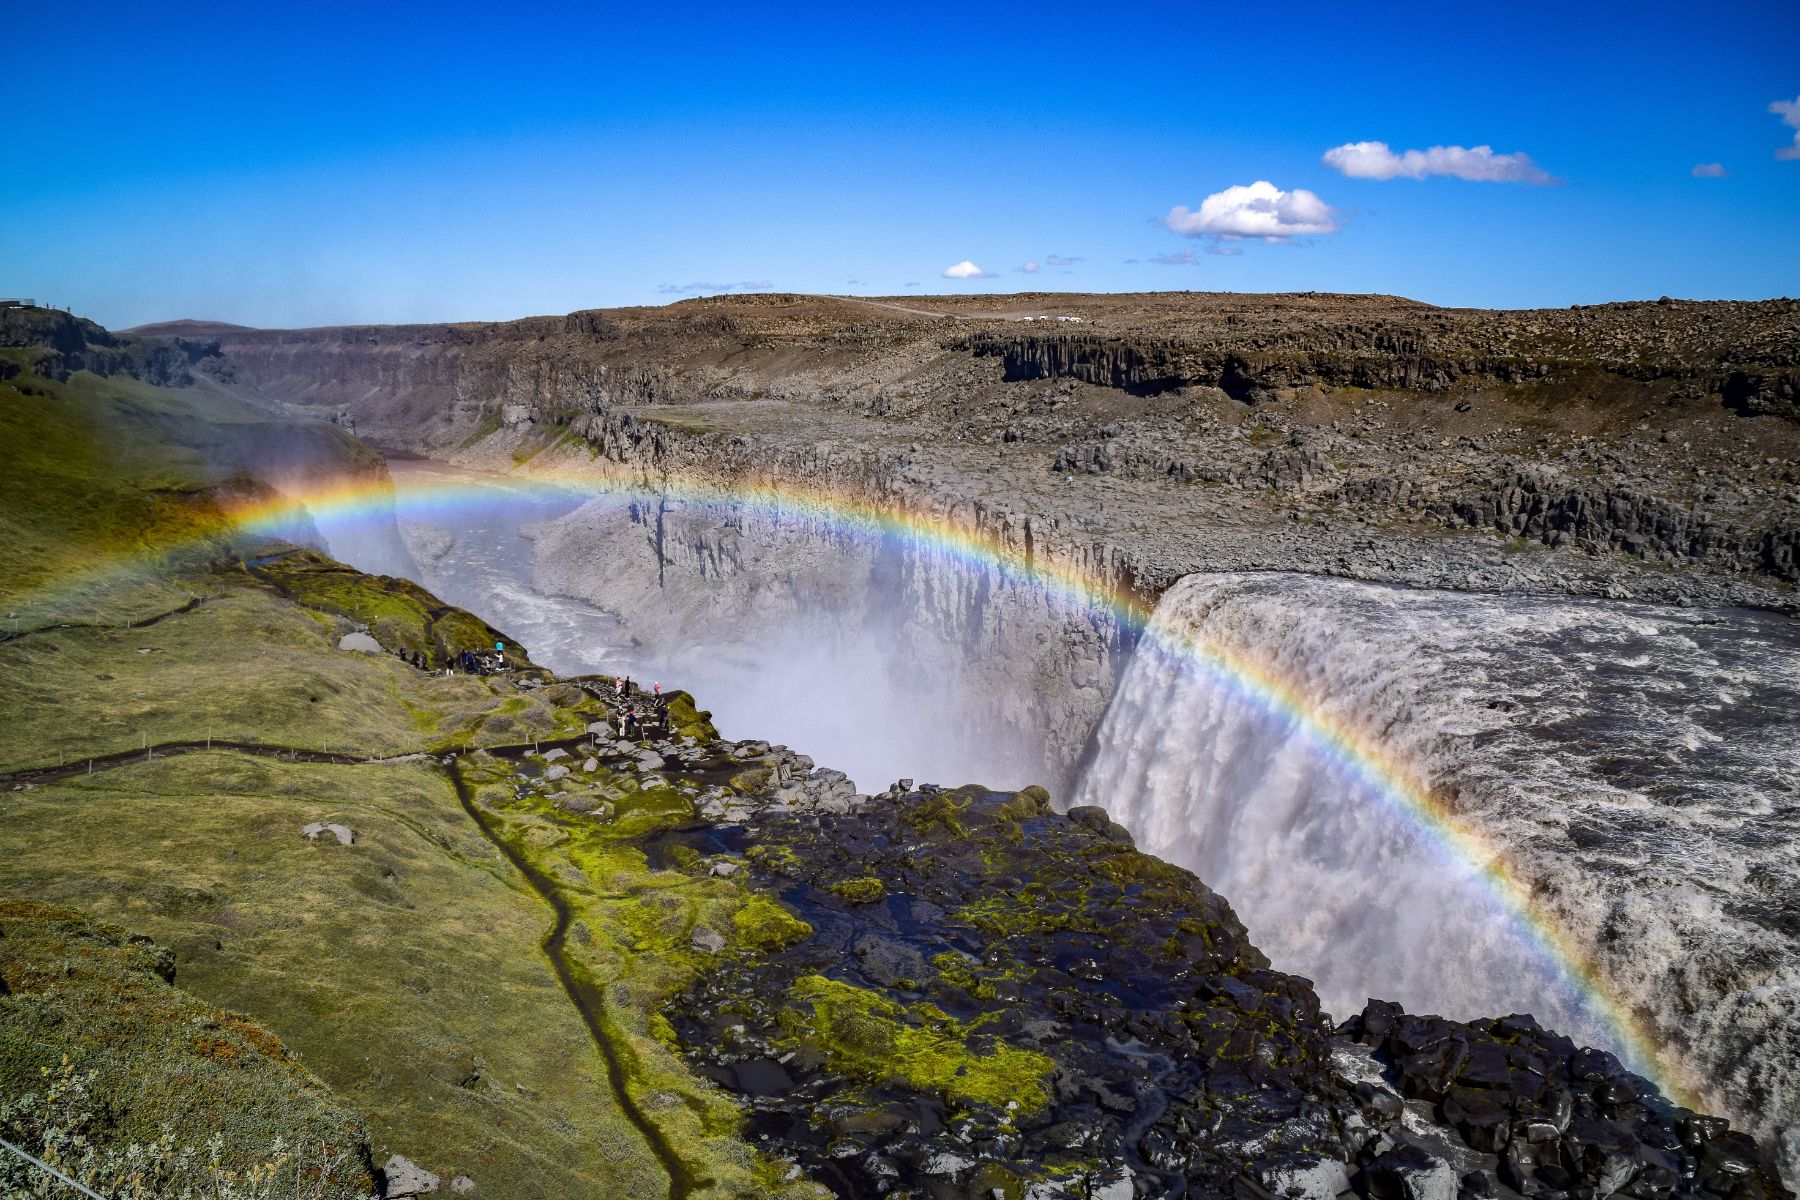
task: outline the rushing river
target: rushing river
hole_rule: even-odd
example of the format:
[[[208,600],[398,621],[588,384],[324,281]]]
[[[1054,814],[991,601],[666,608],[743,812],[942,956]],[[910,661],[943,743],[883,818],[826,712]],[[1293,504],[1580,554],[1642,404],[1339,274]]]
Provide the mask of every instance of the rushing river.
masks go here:
[[[1179,650],[1139,649],[1111,705],[1077,799],[1107,806],[1152,852],[1192,869],[1234,903],[1256,942],[1280,965],[1313,976],[1330,1011],[1345,1015],[1373,995],[1462,1019],[1523,1010],[1586,1042],[1629,1052],[1619,1028],[1635,1019],[1701,1078],[1729,1073],[1753,1120],[1792,1122],[1800,1072],[1800,622],[1767,613],[1413,590],[1303,575],[1191,575],[1162,597],[1156,620]],[[1201,644],[1277,677],[1304,699],[1297,711],[1184,651]],[[1498,890],[1482,869],[1502,855],[1525,898]],[[1582,976],[1583,962],[1599,967],[1598,984]]]
[[[1373,995],[1461,1018],[1527,1010],[1576,1037],[1621,1050],[1619,1013],[1630,1011],[1698,1075],[1755,1107],[1737,1115],[1765,1133],[1794,1123],[1800,1096],[1800,623],[1770,614],[1409,590],[1304,575],[1190,576],[1162,598],[1157,620],[1288,680],[1312,711],[1405,770],[1452,812],[1453,824],[1502,852],[1529,898],[1510,909],[1445,829],[1408,811],[1385,782],[1228,677],[1145,645],[1131,662],[1097,734],[1075,801],[1101,804],[1129,826],[1145,849],[1192,869],[1231,901],[1277,966],[1314,977],[1329,1009],[1342,1017]],[[728,735],[785,741],[875,788],[896,777],[1005,782],[1008,768],[983,771],[978,736],[951,750],[956,682],[894,675],[893,651],[801,619],[782,646],[746,646],[717,627],[719,608],[672,608],[628,625],[602,607],[538,588],[532,529],[561,521],[557,554],[571,554],[566,520],[585,500],[424,462],[392,462],[403,550],[390,533],[320,523],[335,553],[363,568],[406,575],[518,637],[537,661],[561,673],[620,672],[694,688]],[[586,562],[631,583],[640,610],[656,604],[663,540],[645,558],[643,527],[590,509]],[[738,548],[732,586],[783,587]],[[1603,983],[1594,989],[1568,973],[1577,958],[1598,965]],[[814,557],[867,552],[827,542],[807,548]]]

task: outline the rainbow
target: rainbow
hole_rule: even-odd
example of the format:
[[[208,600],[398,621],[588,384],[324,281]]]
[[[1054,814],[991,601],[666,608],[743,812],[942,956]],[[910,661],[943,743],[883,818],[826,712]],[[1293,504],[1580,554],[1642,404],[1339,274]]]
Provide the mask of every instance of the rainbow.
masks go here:
[[[851,495],[823,485],[747,479],[731,483],[611,470],[612,464],[597,460],[577,467],[482,477],[460,475],[406,488],[409,507],[440,511],[482,508],[509,492],[629,505],[664,502],[719,506],[734,512],[817,525],[848,538],[889,540],[1001,574],[1005,580],[1036,589],[1077,609],[1109,618],[1154,648],[1173,655],[1302,733],[1318,750],[1482,884],[1499,914],[1518,931],[1580,1007],[1610,1032],[1622,1060],[1680,1106],[1696,1107],[1696,1091],[1630,1004],[1618,996],[1587,950],[1546,909],[1503,850],[1458,817],[1409,764],[1400,761],[1366,732],[1324,711],[1311,697],[1240,650],[1157,618],[1153,601],[1114,583],[1099,582],[1070,564],[1035,550],[1030,537],[1015,545],[978,531],[972,521],[957,519],[958,508],[937,515]],[[387,479],[377,478],[308,488],[244,502],[227,509],[217,533],[280,536],[311,518],[330,521],[389,520],[395,496]],[[93,585],[87,576],[58,590]]]

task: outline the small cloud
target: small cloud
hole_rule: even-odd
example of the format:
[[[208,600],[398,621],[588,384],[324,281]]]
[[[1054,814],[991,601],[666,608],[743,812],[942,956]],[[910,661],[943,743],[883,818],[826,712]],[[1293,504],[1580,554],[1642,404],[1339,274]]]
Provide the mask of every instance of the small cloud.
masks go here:
[[[686,295],[702,293],[754,292],[771,290],[773,286],[770,281],[744,281],[723,283],[715,282],[695,282],[683,284],[663,283],[655,289],[657,293],[671,295]]]
[[[1775,151],[1775,157],[1780,160],[1800,160],[1800,96],[1791,101],[1780,100],[1769,103],[1768,111],[1781,117],[1784,124],[1796,130],[1792,143]]]
[[[903,286],[907,288],[917,288],[923,285],[918,281],[908,281]]]
[[[1041,265],[1036,261],[1029,261],[1016,268],[1019,273],[1035,274],[1041,269]]]
[[[1719,162],[1697,164],[1690,170],[1693,176],[1699,178],[1723,178],[1729,176],[1727,171]]]
[[[1154,264],[1179,266],[1188,265],[1199,265],[1199,255],[1192,249],[1186,249],[1181,251],[1151,256],[1147,261]],[[1213,243],[1204,247],[1203,253],[1210,256],[1234,257],[1243,255],[1242,247]]]
[[[1045,265],[1052,267],[1062,267],[1071,265],[1082,260],[1079,256],[1066,256],[1053,254],[1048,256],[1043,260]]]
[[[1176,205],[1162,221],[1167,228],[1184,236],[1230,239],[1255,238],[1270,242],[1285,242],[1296,236],[1331,234],[1338,231],[1337,212],[1311,191],[1300,189],[1285,191],[1265,180],[1248,185],[1236,185],[1204,198],[1198,210]]]
[[[1335,147],[1322,156],[1323,163],[1352,178],[1386,180],[1400,177],[1419,179],[1438,174],[1473,181],[1552,185],[1562,182],[1547,173],[1523,152],[1496,154],[1490,146],[1436,146],[1423,150],[1409,149],[1396,154],[1382,141],[1363,141]]]
[[[970,260],[965,259],[943,270],[941,274],[943,278],[962,280],[995,278],[992,273],[985,271]]]

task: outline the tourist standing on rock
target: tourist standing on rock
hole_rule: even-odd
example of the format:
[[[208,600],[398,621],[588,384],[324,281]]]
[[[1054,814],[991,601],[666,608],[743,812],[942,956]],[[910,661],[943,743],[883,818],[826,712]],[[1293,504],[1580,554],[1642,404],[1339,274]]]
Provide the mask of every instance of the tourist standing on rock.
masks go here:
[[[619,697],[623,695],[625,684],[625,680],[622,675],[615,677],[614,690],[615,697]]]
[[[661,694],[661,688],[660,681],[655,681],[653,684],[653,691],[655,696],[660,700]]]

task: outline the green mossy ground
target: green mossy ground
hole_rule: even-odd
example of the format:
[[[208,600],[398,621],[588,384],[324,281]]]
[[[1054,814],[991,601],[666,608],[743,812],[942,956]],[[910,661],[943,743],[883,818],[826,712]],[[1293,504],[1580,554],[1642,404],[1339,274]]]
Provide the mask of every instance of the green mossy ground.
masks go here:
[[[421,753],[574,737],[608,711],[576,686],[425,673],[391,656],[338,650],[342,635],[363,624],[391,647],[453,649],[510,639],[402,581],[372,579],[287,547],[247,571],[221,535],[214,450],[267,434],[268,421],[208,405],[198,394],[78,375],[66,386],[20,376],[0,389],[0,598],[17,613],[0,640],[0,773],[40,768],[172,742],[239,741],[394,760],[341,766],[217,750],[156,757],[0,793],[0,900],[64,904],[156,939],[177,961],[179,1004],[217,1005],[253,1015],[217,1039],[221,1056],[276,1039],[331,1089],[319,1102],[364,1114],[377,1160],[399,1152],[446,1177],[466,1172],[486,1197],[664,1196],[670,1177],[614,1091],[604,1059],[543,949],[553,910],[464,808],[446,771]],[[686,1069],[656,1006],[700,966],[692,935],[704,926],[739,948],[784,944],[806,928],[772,901],[702,871],[652,870],[637,840],[693,818],[691,792],[608,774],[606,821],[515,794],[504,759],[465,759],[479,798],[505,842],[558,881],[574,914],[567,959],[603,993],[605,1041],[624,1070],[630,1101],[679,1153],[695,1196],[816,1196],[740,1140],[737,1103]],[[112,1107],[151,1121],[100,1046],[69,1024],[76,1070],[99,1066]],[[713,739],[709,717],[683,692],[667,696],[677,735]],[[84,1019],[109,1029],[133,1018],[124,996],[90,993]],[[308,1108],[247,1097],[240,1104],[271,1126],[305,1124]],[[356,830],[354,845],[304,840],[300,827],[331,820]],[[0,995],[0,1038],[33,1036]]]
[[[165,981],[171,965],[167,952],[69,909],[28,901],[0,900],[0,1095],[45,1094],[73,1079],[88,1095],[112,1098],[105,1106],[81,1106],[94,1123],[84,1134],[92,1140],[152,1144],[168,1130],[182,1144],[203,1145],[215,1136],[223,1140],[221,1159],[236,1162],[267,1161],[277,1140],[296,1150],[308,1170],[320,1168],[337,1181],[323,1195],[344,1200],[368,1195],[373,1186],[362,1124],[317,1077],[298,1063],[272,1032],[241,1014],[213,1007]],[[30,1136],[33,1130],[9,1128],[0,1125],[10,1141]],[[11,1172],[0,1168],[0,1192]],[[205,1177],[196,1173],[184,1181],[197,1184]]]
[[[62,628],[0,644],[0,691],[9,717],[0,731],[0,772],[126,751],[150,743],[214,739],[299,746],[367,756],[401,755],[439,746],[509,743],[578,733],[599,711],[555,707],[505,679],[429,674],[391,657],[338,650],[338,639],[353,628],[348,621],[292,602],[238,571],[182,576],[183,591],[208,597],[198,608],[144,628]],[[140,593],[121,589],[114,598],[126,610],[147,608],[165,590],[156,584]]]
[[[486,653],[505,643],[509,665],[515,668],[532,665],[522,649],[508,642],[505,635],[466,611],[445,606],[436,597],[410,580],[365,574],[311,551],[301,551],[257,567],[254,574],[272,583],[281,593],[307,608],[342,616],[363,627],[388,651],[424,655],[428,666],[439,667],[455,661],[462,652]]]
[[[732,1099],[688,1071],[658,1010],[669,998],[690,984],[710,957],[695,947],[695,933],[716,932],[735,950],[776,950],[808,936],[812,929],[770,898],[704,872],[692,855],[677,857],[676,869],[652,870],[640,842],[644,837],[692,822],[693,802],[673,787],[639,788],[631,777],[605,771],[558,783],[567,792],[590,789],[612,806],[612,816],[600,820],[518,787],[519,779],[508,762],[479,755],[465,760],[464,776],[507,842],[553,885],[573,916],[568,951],[575,966],[606,997],[603,1018],[627,1074],[627,1088],[688,1164],[698,1194],[815,1197],[813,1186],[783,1184],[778,1170],[736,1137],[742,1115]]]
[[[463,813],[444,775],[423,764],[334,768],[219,753],[168,759],[12,795],[0,810],[0,895],[38,897],[77,907],[151,936],[175,951],[180,984],[210,1002],[255,1013],[352,1107],[368,1115],[377,1156],[400,1152],[444,1174],[462,1170],[501,1196],[603,1195],[614,1180],[651,1195],[662,1185],[634,1130],[619,1116],[585,1030],[538,949],[549,915]],[[310,821],[337,821],[357,831],[355,845],[307,842],[298,830]]]
[[[307,456],[347,472],[378,471],[379,458],[333,426],[276,422],[234,401],[203,390],[159,388],[132,379],[77,372],[63,383],[24,374],[0,385],[0,604],[27,626],[75,617],[106,600],[111,585],[157,579],[166,565],[219,560],[223,550],[214,488],[248,482],[244,472]],[[31,352],[13,349],[0,352],[18,362]]]

